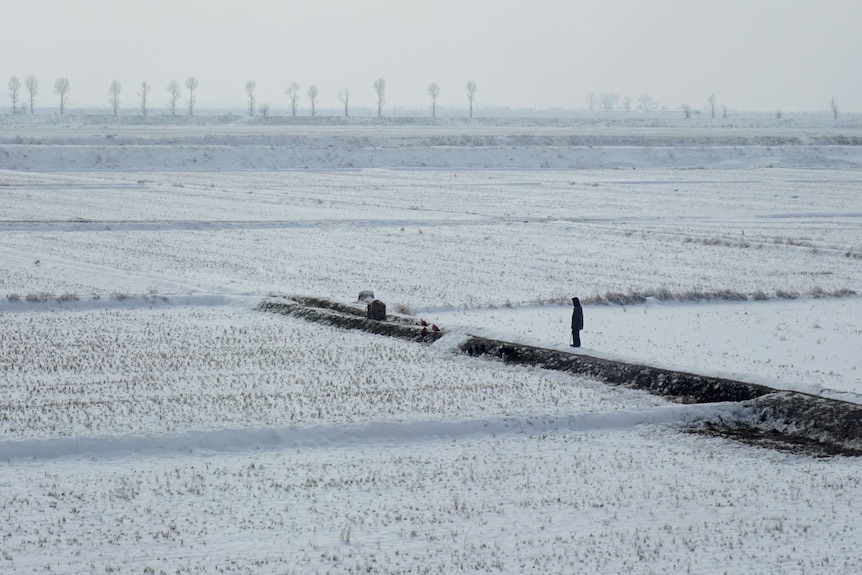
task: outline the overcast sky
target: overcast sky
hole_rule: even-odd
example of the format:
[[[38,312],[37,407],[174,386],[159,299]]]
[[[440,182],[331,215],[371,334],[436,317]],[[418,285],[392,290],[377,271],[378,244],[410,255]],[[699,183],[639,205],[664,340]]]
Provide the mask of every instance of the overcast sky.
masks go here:
[[[287,106],[286,85],[295,80],[304,92],[312,83],[320,89],[319,108],[337,108],[339,88],[350,89],[352,106],[374,106],[373,81],[380,76],[388,82],[387,107],[429,108],[428,84],[436,81],[442,88],[438,105],[466,108],[465,85],[469,79],[478,83],[477,105],[539,108],[585,108],[588,94],[617,93],[635,100],[647,93],[668,109],[703,108],[710,93],[733,110],[824,111],[834,96],[843,111],[862,111],[862,0],[140,0],[4,0],[0,41],[0,73],[2,77],[36,75],[42,83],[36,106],[57,107],[52,87],[56,77],[68,77],[71,84],[69,107],[108,106],[107,92],[112,79],[122,83],[122,108],[136,108],[141,80],[152,84],[150,107],[165,107],[169,80],[197,77],[199,107],[244,106],[246,80],[256,80],[258,100],[280,110]]]

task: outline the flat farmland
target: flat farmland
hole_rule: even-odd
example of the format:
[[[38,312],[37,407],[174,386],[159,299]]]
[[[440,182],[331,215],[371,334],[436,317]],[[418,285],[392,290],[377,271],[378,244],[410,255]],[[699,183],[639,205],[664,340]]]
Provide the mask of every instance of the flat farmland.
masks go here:
[[[848,573],[860,569],[856,504],[862,491],[853,457],[813,458],[687,433],[692,422],[732,415],[734,405],[684,405],[586,378],[462,356],[456,345],[470,333],[567,350],[571,296],[585,301],[584,353],[736,378],[861,403],[862,289],[862,202],[855,125],[764,128],[753,118],[730,127],[557,124],[292,126],[218,120],[198,125],[127,125],[87,119],[25,121],[5,118],[0,150],[0,544],[3,572],[291,573],[296,572],[670,572]],[[257,304],[274,295],[310,295],[351,303],[362,289],[372,289],[391,311],[436,323],[448,333],[433,345],[414,344],[256,311]]]

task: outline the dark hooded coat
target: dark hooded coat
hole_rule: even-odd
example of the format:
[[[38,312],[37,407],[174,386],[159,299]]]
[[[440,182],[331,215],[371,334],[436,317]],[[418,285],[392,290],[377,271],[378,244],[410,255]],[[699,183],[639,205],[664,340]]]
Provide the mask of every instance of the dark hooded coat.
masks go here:
[[[572,322],[571,326],[573,332],[582,330],[584,325],[583,310],[580,302],[578,298],[573,298],[573,307]]]

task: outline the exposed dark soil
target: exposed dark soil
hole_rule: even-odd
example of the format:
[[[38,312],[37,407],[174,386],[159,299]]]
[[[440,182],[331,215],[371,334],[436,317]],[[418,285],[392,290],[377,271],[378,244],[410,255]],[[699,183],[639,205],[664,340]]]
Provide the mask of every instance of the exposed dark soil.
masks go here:
[[[791,453],[800,454],[816,457],[843,456],[862,456],[862,450],[844,447],[831,443],[820,442],[806,437],[783,433],[773,430],[766,430],[747,425],[725,426],[708,423],[693,432],[705,435],[721,437],[760,447]]]
[[[736,402],[743,406],[737,421],[705,422],[696,428],[697,433],[726,437],[756,445],[811,455],[862,455],[862,405],[794,392],[782,391],[751,383],[598,358],[578,353],[542,348],[472,336],[458,347],[466,355],[496,358],[503,362],[533,366],[587,376],[607,383],[640,389],[684,403]],[[431,344],[444,335],[444,331],[409,317],[388,314],[384,322],[366,318],[365,304],[345,304],[318,298],[292,297],[267,300],[258,305],[259,310],[287,315],[323,324]]]
[[[460,346],[461,350],[471,356],[487,355],[500,358],[504,362],[529,365],[588,376],[612,384],[638,388],[679,401],[689,403],[740,402],[765,395],[775,390],[763,386],[742,382],[615,361],[585,355],[523,345],[483,338],[473,337]]]

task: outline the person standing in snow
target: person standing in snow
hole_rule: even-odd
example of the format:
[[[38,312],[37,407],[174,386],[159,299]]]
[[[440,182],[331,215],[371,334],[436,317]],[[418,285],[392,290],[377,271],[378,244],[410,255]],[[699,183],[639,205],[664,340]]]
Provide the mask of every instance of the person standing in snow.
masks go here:
[[[582,307],[578,297],[572,298],[573,310],[571,327],[572,333],[572,340],[571,347],[581,347],[580,336],[580,332],[583,328],[584,323]]]

